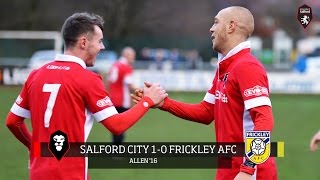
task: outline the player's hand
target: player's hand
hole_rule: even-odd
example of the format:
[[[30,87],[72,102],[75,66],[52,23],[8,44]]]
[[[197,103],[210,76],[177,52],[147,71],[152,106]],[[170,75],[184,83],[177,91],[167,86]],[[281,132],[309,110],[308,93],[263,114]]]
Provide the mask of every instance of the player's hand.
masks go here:
[[[151,84],[146,84],[145,82],[145,88],[144,86],[143,92],[144,96],[148,96],[153,101],[155,105],[157,105],[165,99],[168,95],[164,89],[163,88],[159,83],[155,83],[150,86],[149,85]]]
[[[131,94],[131,97],[134,103],[138,103],[143,97],[144,96],[144,92],[143,89],[139,88],[135,89],[135,90],[134,94]],[[164,105],[164,100],[159,103],[154,105],[153,108],[157,108],[162,107],[163,103]],[[151,87],[152,85],[152,83],[148,82],[144,82],[144,85],[147,87]]]
[[[132,99],[134,103],[138,103],[142,98],[143,96],[143,89],[139,88],[135,89],[135,90],[134,94],[131,94],[131,99]]]
[[[312,138],[310,144],[310,150],[312,151],[316,151],[318,148],[318,144],[320,141],[320,131],[318,131]]]
[[[131,94],[131,97],[134,102],[137,103],[142,99],[144,94],[143,95],[143,90],[144,89],[139,88],[135,89],[135,94]],[[148,82],[144,82],[144,85],[147,87],[151,87],[152,83]]]
[[[164,100],[163,100],[159,103],[154,105],[153,108],[159,108],[163,106],[164,102]],[[149,87],[153,84],[149,82],[148,82],[144,82],[144,83],[146,87]]]
[[[253,178],[251,177],[253,176],[247,173],[241,172],[240,171],[234,179],[235,180],[252,180]]]

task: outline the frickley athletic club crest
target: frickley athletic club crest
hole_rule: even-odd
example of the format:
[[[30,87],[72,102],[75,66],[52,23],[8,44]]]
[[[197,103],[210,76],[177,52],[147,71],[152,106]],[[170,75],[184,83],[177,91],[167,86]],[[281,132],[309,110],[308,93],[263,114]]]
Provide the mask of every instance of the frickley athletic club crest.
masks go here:
[[[305,5],[300,6],[298,10],[297,18],[301,25],[305,28],[309,25],[313,17],[312,15],[312,11],[311,7],[307,6],[309,5],[303,4]]]
[[[59,130],[51,134],[49,144],[49,149],[51,153],[55,156],[58,161],[60,161],[62,157],[66,154],[69,149],[69,143],[67,134]]]

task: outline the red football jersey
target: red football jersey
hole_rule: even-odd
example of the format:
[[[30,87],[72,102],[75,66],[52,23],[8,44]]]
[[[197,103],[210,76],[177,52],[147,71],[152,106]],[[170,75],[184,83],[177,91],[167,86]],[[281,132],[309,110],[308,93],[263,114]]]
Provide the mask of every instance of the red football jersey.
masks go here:
[[[271,102],[269,98],[269,88],[267,75],[265,70],[261,63],[250,53],[250,46],[249,42],[243,42],[234,48],[220,63],[213,81],[213,85],[204,98],[205,101],[214,105],[214,118],[216,138],[217,142],[245,142],[245,131],[248,130],[259,130],[254,128],[254,122],[249,113],[249,109],[261,106],[271,106]],[[276,176],[276,167],[274,157],[270,157],[267,161],[262,164],[258,165],[253,178],[262,179],[274,179]],[[232,163],[233,169],[218,169],[216,179],[233,179],[239,171],[240,167],[244,160],[245,159],[240,157],[238,158],[233,158]]]
[[[119,107],[130,108],[131,105],[130,92],[129,84],[132,84],[132,76],[133,70],[132,66],[128,63],[126,59],[122,57],[117,62],[113,64],[109,71],[107,81],[109,88],[110,97],[114,105],[114,106]]]
[[[184,119],[206,124],[210,124],[214,119],[216,138],[216,142],[221,143],[236,143],[245,141],[245,131],[250,130],[260,130],[271,131],[274,123],[271,107],[271,102],[269,98],[269,87],[266,72],[262,65],[250,52],[250,42],[242,42],[230,51],[225,57],[220,60],[212,86],[206,94],[203,101],[198,104],[190,104],[181,102],[166,98],[161,109]],[[265,162],[256,166],[255,170],[251,168],[243,168],[242,164],[246,159],[243,157],[232,157],[232,168],[226,169],[218,168],[216,176],[216,180],[233,180],[240,171],[254,173],[252,179],[275,180],[277,179],[276,163],[273,157],[269,157]],[[224,159],[220,159],[219,164],[225,162]]]
[[[56,60],[43,66],[39,69],[32,72],[29,76],[19,96],[10,111],[19,116],[31,119],[32,125],[32,140],[30,152],[30,179],[87,179],[87,158],[77,157],[62,158],[59,162],[55,157],[34,157],[32,152],[34,151],[34,142],[49,142],[51,134],[59,129],[68,135],[69,142],[85,142],[87,139],[93,124],[94,119],[99,122],[118,113],[105,90],[102,80],[100,76],[86,69],[85,63],[80,59],[74,56],[66,55],[57,55]]]

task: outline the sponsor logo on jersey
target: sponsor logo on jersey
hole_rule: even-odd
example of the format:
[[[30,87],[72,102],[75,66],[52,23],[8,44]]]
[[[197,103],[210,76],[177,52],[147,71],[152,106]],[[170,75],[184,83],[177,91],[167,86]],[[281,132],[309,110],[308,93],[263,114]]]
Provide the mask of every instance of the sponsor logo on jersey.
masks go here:
[[[248,97],[251,96],[259,96],[263,94],[268,95],[269,93],[268,94],[268,89],[266,87],[262,87],[258,85],[257,85],[252,88],[246,89],[244,92],[244,96]]]
[[[271,147],[270,138],[270,131],[246,131],[245,142],[245,153],[248,158],[253,162],[256,164],[261,164],[267,160],[270,156]]]
[[[109,97],[107,95],[106,97],[97,101],[96,104],[98,107],[112,106],[113,105]]]
[[[224,90],[226,88],[226,84],[229,74],[229,72],[225,74],[223,78],[223,82],[224,82],[223,86]]]
[[[226,94],[223,93],[218,90],[216,90],[215,93],[215,99],[220,100],[225,103],[228,103],[228,99],[226,95]]]
[[[22,104],[21,103],[23,100],[23,98],[19,95],[16,100],[17,105],[18,104]]]
[[[58,70],[70,70],[70,67],[68,66],[59,66],[53,65],[49,65],[45,68],[55,70],[57,69]]]

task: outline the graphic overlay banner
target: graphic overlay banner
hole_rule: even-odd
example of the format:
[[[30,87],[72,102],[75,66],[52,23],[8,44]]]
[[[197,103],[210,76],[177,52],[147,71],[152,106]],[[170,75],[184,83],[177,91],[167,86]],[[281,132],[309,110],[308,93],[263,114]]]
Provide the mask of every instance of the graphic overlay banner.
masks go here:
[[[143,143],[139,142],[125,143],[121,145],[116,145],[109,143],[93,142],[91,143],[70,143],[70,148],[62,158],[77,157],[81,158],[88,157],[89,159],[89,168],[113,168],[111,169],[120,168],[146,168],[159,169],[163,168],[186,169],[194,169],[231,168],[231,157],[245,157],[245,143],[214,143],[210,142],[206,143],[171,142]],[[34,151],[40,152],[39,156],[43,158],[52,158],[53,155],[48,148],[48,142],[39,143],[39,149]],[[283,151],[279,151],[277,148],[277,143],[273,143],[272,147],[269,152],[271,156],[284,155]],[[283,150],[283,143],[282,145],[282,150]]]

